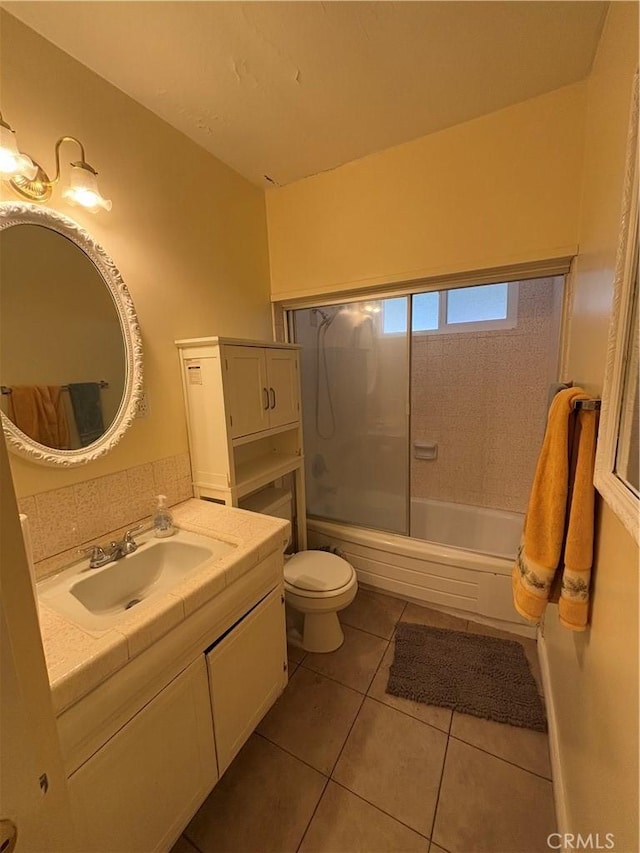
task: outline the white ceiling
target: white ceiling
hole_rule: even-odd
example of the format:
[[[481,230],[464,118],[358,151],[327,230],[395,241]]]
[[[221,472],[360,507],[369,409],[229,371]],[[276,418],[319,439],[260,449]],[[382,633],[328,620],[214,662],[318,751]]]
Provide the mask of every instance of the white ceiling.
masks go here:
[[[577,81],[589,74],[608,3],[599,2],[509,2],[247,2],[47,2],[7,2],[2,4],[14,15],[251,180],[262,185],[268,175],[279,186]]]

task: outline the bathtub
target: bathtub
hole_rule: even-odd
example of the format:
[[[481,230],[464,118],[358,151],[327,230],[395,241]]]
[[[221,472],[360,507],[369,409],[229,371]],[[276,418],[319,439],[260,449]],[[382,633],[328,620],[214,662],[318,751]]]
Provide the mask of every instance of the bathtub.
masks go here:
[[[418,499],[411,503],[411,531],[437,541],[405,536],[316,518],[308,518],[309,548],[329,546],[338,548],[355,568],[360,583],[406,598],[443,607],[462,614],[467,613],[519,626],[527,625],[513,609],[511,593],[511,572],[523,523],[523,514],[437,501]]]
[[[516,554],[522,531],[524,516],[519,513],[448,502],[426,499],[412,499],[410,510],[410,529],[412,537],[498,557],[504,557],[512,562]]]

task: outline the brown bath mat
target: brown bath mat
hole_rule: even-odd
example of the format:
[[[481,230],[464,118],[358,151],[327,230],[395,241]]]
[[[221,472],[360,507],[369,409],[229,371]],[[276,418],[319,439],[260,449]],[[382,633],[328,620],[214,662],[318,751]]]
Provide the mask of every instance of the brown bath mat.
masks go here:
[[[396,631],[395,654],[390,670],[387,692],[406,699],[453,709],[463,713],[540,731],[546,731],[546,718],[543,704],[523,649],[519,642],[463,632],[442,629],[408,623],[400,623]]]

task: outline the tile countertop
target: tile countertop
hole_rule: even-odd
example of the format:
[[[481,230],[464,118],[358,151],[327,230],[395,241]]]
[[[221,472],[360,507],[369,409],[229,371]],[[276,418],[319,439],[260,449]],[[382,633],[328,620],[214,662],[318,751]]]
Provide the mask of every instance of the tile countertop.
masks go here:
[[[203,605],[273,552],[284,549],[289,532],[289,521],[195,499],[191,499],[171,508],[176,527],[202,535],[216,537],[237,546],[233,551],[209,562],[187,576],[168,593],[160,595],[144,607],[136,608],[124,615],[117,628],[100,631],[82,628],[40,602],[40,626],[55,712],[59,714],[81,698],[151,645]]]

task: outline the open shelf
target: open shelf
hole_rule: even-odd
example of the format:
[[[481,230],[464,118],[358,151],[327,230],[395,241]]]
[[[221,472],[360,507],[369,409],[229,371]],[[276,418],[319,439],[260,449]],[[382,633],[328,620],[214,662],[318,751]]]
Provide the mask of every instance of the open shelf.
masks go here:
[[[270,483],[276,479],[301,467],[303,463],[303,456],[296,454],[289,454],[272,453],[244,461],[236,465],[235,474],[235,487],[238,499],[239,498]]]
[[[294,422],[276,427],[266,430],[232,439],[232,445],[234,448],[243,446],[254,442],[261,439],[296,430],[300,427],[298,422]]]

